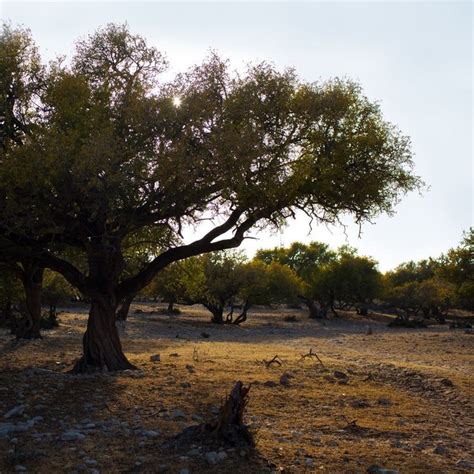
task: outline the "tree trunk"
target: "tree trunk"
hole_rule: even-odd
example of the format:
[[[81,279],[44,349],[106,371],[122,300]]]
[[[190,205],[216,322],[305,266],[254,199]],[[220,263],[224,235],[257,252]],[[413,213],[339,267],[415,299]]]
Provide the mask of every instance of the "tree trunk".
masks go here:
[[[41,298],[43,278],[44,268],[40,267],[34,263],[28,262],[22,263],[23,271],[22,279],[25,295],[25,308],[26,306],[25,317],[21,320],[17,321],[17,325],[15,333],[17,339],[34,339],[41,338],[40,330],[41,308]]]
[[[174,301],[169,301],[167,309],[167,311],[169,314],[173,314],[174,308]]]
[[[224,319],[223,315],[224,311],[224,307],[222,306],[217,306],[211,305],[207,304],[209,305],[205,305],[206,307],[212,314],[211,322],[217,324],[224,324]]]
[[[312,319],[325,319],[327,314],[327,308],[321,305],[318,305],[314,300],[310,299],[306,299],[305,302],[309,309],[309,318]]]
[[[126,321],[127,319],[131,304],[133,300],[136,295],[134,294],[130,294],[122,300],[122,302],[116,314],[116,320],[119,321]]]
[[[2,310],[2,318],[5,322],[9,322],[11,321],[12,313],[12,302],[10,297],[8,296],[5,302],[5,304]]]
[[[83,356],[77,362],[72,370],[72,373],[86,373],[101,370],[115,371],[136,368],[127,359],[123,352],[117,328],[115,324],[116,314],[116,306],[109,299],[105,297],[101,299],[93,298],[91,304],[87,328],[83,338]]]

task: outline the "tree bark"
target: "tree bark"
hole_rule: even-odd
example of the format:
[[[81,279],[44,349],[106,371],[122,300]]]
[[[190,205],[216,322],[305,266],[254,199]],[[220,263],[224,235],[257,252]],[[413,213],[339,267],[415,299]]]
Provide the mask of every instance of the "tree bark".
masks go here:
[[[8,296],[2,309],[2,319],[7,322],[7,321],[10,322],[11,321],[12,313],[12,302],[10,297]]]
[[[121,304],[116,314],[116,320],[119,321],[126,321],[129,313],[130,307],[136,295],[134,294],[130,294],[123,299]]]
[[[327,314],[327,309],[325,306],[319,305],[313,300],[311,299],[305,299],[304,303],[308,306],[309,312],[309,318],[312,319],[325,319]]]
[[[111,301],[106,298],[99,299],[95,298],[91,302],[89,317],[86,331],[83,337],[83,356],[77,362],[72,370],[73,373],[86,373],[101,370],[115,371],[136,368],[127,359],[123,352],[117,328],[115,324],[116,312],[116,305]]]
[[[172,314],[174,310],[174,301],[169,301],[167,309],[167,312],[170,314]]]
[[[41,308],[41,298],[43,279],[44,268],[39,266],[35,263],[31,262],[22,262],[23,269],[21,279],[23,284],[25,295],[25,318],[17,322],[15,333],[16,339],[34,339],[41,338],[40,330]]]
[[[123,352],[116,324],[116,315],[117,305],[116,289],[119,277],[124,267],[124,262],[119,243],[113,241],[105,243],[101,240],[91,243],[88,253],[89,274],[88,285],[91,289],[88,295],[91,301],[87,329],[83,337],[83,354],[72,369],[72,373],[85,373],[99,371],[116,371],[136,368],[127,359]],[[122,295],[122,299],[128,297],[129,293]]]
[[[223,324],[225,323],[223,315],[224,311],[224,307],[219,305],[206,304],[204,305],[212,314],[211,322],[217,324]]]

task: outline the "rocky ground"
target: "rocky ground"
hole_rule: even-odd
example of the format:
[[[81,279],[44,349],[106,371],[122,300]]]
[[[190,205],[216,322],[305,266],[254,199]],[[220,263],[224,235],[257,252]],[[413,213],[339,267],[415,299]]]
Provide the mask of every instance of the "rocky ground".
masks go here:
[[[461,329],[451,330],[442,325],[425,329],[387,329],[386,323],[349,315],[323,323],[308,320],[303,310],[254,311],[243,327],[211,325],[208,314],[201,308],[185,308],[179,317],[160,314],[158,305],[135,305],[127,325],[121,329],[125,352],[140,370],[121,373],[73,376],[66,373],[79,355],[86,318],[85,309],[72,308],[60,315],[61,325],[38,341],[14,342],[5,330],[0,335],[0,472],[75,473],[159,473],[234,472],[411,473],[474,472],[473,354],[474,336]],[[174,438],[187,427],[214,419],[226,394],[238,379],[251,386],[246,420],[255,436],[256,449],[225,446],[215,442],[197,443]],[[298,322],[285,322],[285,316],[294,315]]]

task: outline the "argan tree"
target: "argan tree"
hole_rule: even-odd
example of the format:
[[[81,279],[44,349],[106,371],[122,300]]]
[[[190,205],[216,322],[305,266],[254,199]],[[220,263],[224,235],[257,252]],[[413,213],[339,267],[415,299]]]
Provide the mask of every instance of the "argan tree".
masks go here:
[[[320,242],[312,242],[308,244],[304,244],[300,242],[295,242],[286,248],[278,248],[259,250],[256,255],[256,258],[266,263],[275,262],[288,266],[302,281],[300,288],[299,299],[308,307],[309,313],[309,317],[313,319],[320,319],[326,317],[328,306],[325,296],[325,292],[320,283],[314,280],[322,273],[316,273],[332,262],[336,261],[336,252],[330,250],[328,245]]]
[[[19,99],[12,113],[29,126],[19,143],[5,148],[0,156],[0,235],[20,245],[44,266],[61,274],[91,301],[87,329],[83,339],[83,355],[73,370],[81,372],[103,368],[118,370],[133,367],[123,353],[115,323],[117,303],[148,285],[156,274],[172,262],[208,252],[238,247],[252,228],[279,227],[299,209],[318,222],[333,223],[346,213],[360,223],[383,212],[390,213],[402,195],[421,184],[413,174],[409,139],[383,119],[379,106],[366,98],[357,83],[337,79],[322,83],[305,83],[291,70],[280,71],[265,63],[249,67],[244,74],[231,73],[226,62],[214,55],[169,83],[160,82],[160,74],[166,67],[164,56],[141,37],[130,33],[126,26],[109,25],[76,45],[76,53],[69,63],[58,61],[44,73],[44,87],[39,88],[39,100]],[[179,236],[184,226],[198,224],[204,219],[213,223],[211,229],[188,243],[163,248],[132,275],[124,276],[124,240],[149,228],[164,228]],[[68,247],[84,255],[88,269],[84,272],[65,257]],[[27,117],[15,115],[27,107]]]
[[[357,250],[347,246],[339,248],[335,258],[328,263],[316,268],[309,284],[309,291],[322,307],[329,308],[336,314],[336,309],[349,309],[354,308],[358,314],[367,315],[369,305],[381,292],[382,287],[381,276],[377,268],[377,262],[369,257],[357,255]]]

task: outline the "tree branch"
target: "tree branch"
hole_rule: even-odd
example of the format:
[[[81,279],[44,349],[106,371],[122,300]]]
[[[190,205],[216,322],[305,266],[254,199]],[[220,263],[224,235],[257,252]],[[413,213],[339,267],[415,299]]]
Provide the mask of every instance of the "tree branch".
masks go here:
[[[116,289],[116,297],[120,299],[133,292],[137,292],[149,284],[157,273],[170,264],[176,261],[205,253],[238,247],[244,239],[246,233],[255,223],[260,218],[256,215],[250,216],[243,222],[237,226],[233,237],[215,242],[213,242],[214,239],[232,229],[237,223],[244,211],[237,209],[232,212],[227,220],[221,225],[216,227],[210,231],[202,238],[190,244],[177,247],[167,250],[158,256],[136,275],[121,282]]]

